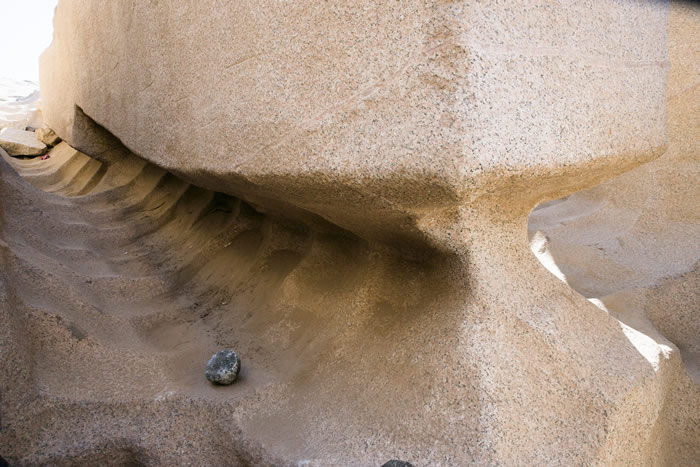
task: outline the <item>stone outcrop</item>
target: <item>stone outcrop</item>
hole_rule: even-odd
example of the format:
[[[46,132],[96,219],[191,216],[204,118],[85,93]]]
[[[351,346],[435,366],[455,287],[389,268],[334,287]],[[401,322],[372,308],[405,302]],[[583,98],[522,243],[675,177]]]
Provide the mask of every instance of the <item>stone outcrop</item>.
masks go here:
[[[63,139],[47,161],[6,161],[0,165],[3,302],[0,315],[10,346],[2,352],[0,376],[13,382],[1,400],[10,428],[0,431],[10,462],[75,463],[374,465],[396,458],[414,465],[673,463],[679,440],[665,429],[667,380],[628,337],[628,329],[613,315],[597,307],[548,272],[528,249],[527,218],[534,205],[596,184],[659,156],[666,150],[667,5],[661,2],[517,2],[504,7],[496,2],[237,2],[199,1],[126,3],[61,0],[56,11],[54,43],[42,58],[42,94],[46,123]],[[204,361],[220,348],[235,348],[246,363],[235,385],[211,386],[202,375]]]
[[[57,145],[60,141],[60,139],[52,129],[48,127],[43,127],[36,130],[36,135],[39,140],[48,146],[53,146]]]
[[[593,188],[547,204],[533,212],[530,222],[531,235],[545,261],[554,261],[561,277],[573,288],[621,321],[630,340],[654,367],[665,402],[662,416],[657,423],[660,443],[672,443],[676,446],[672,457],[665,459],[668,465],[693,465],[700,457],[700,128],[700,78],[697,71],[700,60],[700,49],[695,45],[700,34],[700,5],[680,2],[672,4],[669,33],[669,52],[671,64],[668,88],[669,147],[666,153],[655,161]]]
[[[35,132],[15,129],[13,128],[3,128],[0,132],[0,145],[10,156],[34,156],[44,154],[47,150],[46,145],[38,139]]]
[[[502,9],[497,2],[447,2],[419,1],[409,5],[369,1],[333,6],[309,0],[281,5],[278,1],[221,6],[216,0],[198,1],[103,5],[96,2],[63,0],[56,9],[54,42],[42,58],[41,82],[47,123],[71,145],[93,155],[88,135],[78,129],[81,112],[109,130],[132,151],[205,187],[259,199],[261,204],[304,209],[367,238],[394,241],[397,235],[435,244],[451,243],[433,223],[455,224],[453,212],[467,205],[486,212],[499,203],[523,218],[536,203],[590,185],[660,155],[665,148],[666,9],[664,3],[599,1],[556,7],[548,1],[524,1]],[[90,47],[79,38],[90,38]]]

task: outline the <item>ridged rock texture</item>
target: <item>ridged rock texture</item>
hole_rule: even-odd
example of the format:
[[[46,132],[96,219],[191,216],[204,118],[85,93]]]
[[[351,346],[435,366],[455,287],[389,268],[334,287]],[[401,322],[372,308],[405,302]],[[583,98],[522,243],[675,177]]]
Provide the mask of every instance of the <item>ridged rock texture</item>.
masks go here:
[[[683,373],[683,365],[654,365],[631,339],[624,317],[593,304],[546,269],[529,250],[528,215],[536,205],[591,186],[655,158],[667,151],[668,4],[661,2],[462,2],[174,1],[111,2],[59,0],[53,44],[41,58],[41,87],[45,122],[63,139],[47,160],[0,160],[0,303],[2,411],[0,454],[15,464],[379,465],[396,458],[417,465],[503,464],[508,465],[669,464],[692,458],[696,445],[675,433],[687,419],[668,413],[667,396]],[[209,356],[225,347],[235,349],[245,363],[233,386],[213,386],[202,375]]]

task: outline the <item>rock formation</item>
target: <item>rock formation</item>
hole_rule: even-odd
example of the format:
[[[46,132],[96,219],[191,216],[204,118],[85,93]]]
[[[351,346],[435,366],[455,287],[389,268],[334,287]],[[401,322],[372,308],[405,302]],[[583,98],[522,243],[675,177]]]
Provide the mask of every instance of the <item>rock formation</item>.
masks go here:
[[[654,367],[665,402],[657,424],[657,431],[663,442],[675,445],[674,456],[667,460],[668,465],[694,465],[700,458],[700,128],[700,77],[697,70],[700,63],[700,49],[696,46],[700,31],[700,5],[682,2],[673,4],[670,17],[669,50],[671,65],[668,84],[669,147],[665,154],[655,161],[593,188],[547,204],[533,212],[530,223],[531,237],[545,259],[554,261],[560,274],[568,284],[621,321],[630,340]]]
[[[43,143],[48,146],[53,146],[57,145],[60,141],[60,139],[51,128],[45,126],[36,130],[36,137]]]
[[[3,128],[0,132],[0,147],[4,149],[10,156],[34,156],[44,154],[47,150],[46,145],[38,139],[36,134],[31,131],[20,130],[12,128]]]
[[[528,215],[535,205],[593,185],[660,156],[667,149],[667,3],[600,1],[557,4],[547,1],[499,2],[222,2],[215,0],[129,3],[61,0],[56,11],[54,41],[42,58],[42,96],[46,121],[62,140],[47,161],[0,160],[0,294],[0,304],[2,403],[1,455],[16,463],[99,464],[379,465],[396,458],[416,466],[486,464],[549,465],[674,463],[690,453],[669,429],[667,372],[678,376],[680,365],[657,367],[628,338],[628,327],[552,275],[528,249]],[[235,348],[245,363],[234,386],[212,386],[202,375],[208,357],[221,348]]]

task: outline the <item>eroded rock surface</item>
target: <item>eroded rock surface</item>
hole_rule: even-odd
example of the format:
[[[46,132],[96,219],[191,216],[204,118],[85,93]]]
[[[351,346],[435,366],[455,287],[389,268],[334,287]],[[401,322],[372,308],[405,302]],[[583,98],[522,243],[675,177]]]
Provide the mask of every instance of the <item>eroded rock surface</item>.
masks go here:
[[[666,465],[693,465],[700,457],[700,126],[700,76],[698,70],[700,55],[696,38],[700,36],[700,5],[690,2],[672,3],[669,25],[669,53],[672,66],[669,75],[668,102],[669,150],[659,159],[596,187],[547,204],[533,212],[530,221],[531,237],[545,263],[554,264],[561,279],[622,322],[630,340],[649,361],[657,373],[664,406],[657,423],[658,443],[675,446],[663,460]]]
[[[3,128],[0,132],[0,147],[4,149],[10,156],[18,156],[25,155],[29,156],[41,155],[46,152],[47,148],[45,144],[37,138],[37,135],[31,131],[20,130],[12,128]]]
[[[0,371],[15,381],[1,401],[7,422],[0,435],[11,462],[44,463],[222,464],[380,465],[388,459],[409,459],[413,465],[511,464],[520,465],[636,464],[672,458],[673,442],[659,444],[656,423],[664,414],[665,391],[657,370],[629,339],[619,319],[593,305],[547,271],[528,249],[527,218],[534,205],[593,185],[660,155],[666,148],[667,5],[661,2],[515,2],[507,8],[494,2],[217,2],[102,2],[61,0],[56,11],[54,43],[42,58],[42,93],[47,122],[67,144],[58,144],[48,161],[6,161],[0,165],[3,305],[0,312],[9,341]],[[201,362],[223,346],[246,355],[246,377],[229,388],[211,385],[201,376]],[[87,373],[100,375],[99,384],[81,384]]]
[[[218,0],[103,5],[92,1],[62,0],[56,10],[54,43],[42,57],[41,80],[46,122],[70,145],[96,156],[90,133],[80,129],[80,112],[107,128],[134,152],[207,188],[247,196],[287,214],[291,206],[313,212],[342,227],[372,239],[395,242],[398,235],[418,242],[451,243],[433,223],[454,224],[454,212],[464,206],[476,206],[480,217],[488,216],[495,202],[513,212],[503,217],[522,217],[539,201],[585,187],[660,155],[666,146],[665,101],[667,5],[660,2],[580,2],[556,5],[546,0],[516,2],[506,9],[497,2],[355,2],[351,5],[331,5],[311,0],[283,4],[273,0],[222,5]]]
[[[57,145],[60,141],[60,139],[52,129],[48,127],[43,127],[36,130],[36,135],[39,140],[48,146],[53,146]]]

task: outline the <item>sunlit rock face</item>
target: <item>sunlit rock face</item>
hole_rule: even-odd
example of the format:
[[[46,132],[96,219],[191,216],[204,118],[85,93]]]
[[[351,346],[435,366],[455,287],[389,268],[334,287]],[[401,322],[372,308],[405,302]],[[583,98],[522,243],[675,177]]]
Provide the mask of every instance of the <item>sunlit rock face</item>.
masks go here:
[[[76,106],[144,158],[217,191],[248,194],[308,210],[366,237],[391,240],[398,232],[411,237],[435,236],[420,221],[439,212],[500,200],[508,209],[526,211],[542,199],[583,187],[659,155],[665,147],[666,9],[662,2],[572,2],[561,6],[548,1],[521,1],[504,8],[496,2],[354,2],[350,5],[319,2],[224,2],[219,0],[125,4],[69,0],[57,6],[55,40],[42,59],[42,85],[48,124],[76,148],[90,150],[89,137],[75,128]]]
[[[9,297],[0,317],[12,324],[1,376],[15,376],[2,406],[13,429],[0,432],[12,462],[102,462],[309,465],[378,465],[395,458],[417,465],[642,463],[665,459],[655,424],[664,413],[664,389],[654,365],[621,322],[571,289],[542,266],[528,248],[527,217],[534,205],[590,186],[659,156],[666,148],[667,5],[661,2],[470,2],[108,2],[61,0],[56,11],[54,43],[42,57],[42,94],[46,122],[63,139],[46,166],[22,161],[1,164],[3,260],[12,267],[0,277]],[[201,376],[208,357],[222,348],[235,348],[245,363],[234,386],[216,387]],[[43,295],[55,299],[38,302],[27,286],[39,277]],[[26,406],[43,415],[51,423],[22,415]]]
[[[693,465],[700,457],[700,203],[700,126],[700,78],[697,73],[700,52],[695,44],[700,34],[700,5],[690,2],[672,3],[669,21],[669,56],[671,64],[668,81],[668,108],[669,144],[667,152],[657,160],[598,186],[545,205],[533,212],[530,221],[531,245],[544,264],[555,264],[562,280],[620,320],[630,340],[654,367],[665,402],[663,412],[657,421],[658,443],[666,446],[663,461],[669,465]]]

